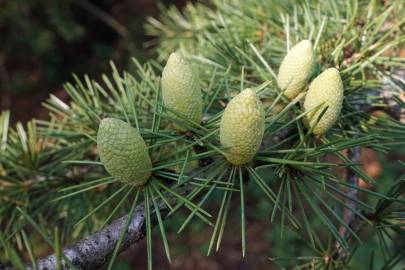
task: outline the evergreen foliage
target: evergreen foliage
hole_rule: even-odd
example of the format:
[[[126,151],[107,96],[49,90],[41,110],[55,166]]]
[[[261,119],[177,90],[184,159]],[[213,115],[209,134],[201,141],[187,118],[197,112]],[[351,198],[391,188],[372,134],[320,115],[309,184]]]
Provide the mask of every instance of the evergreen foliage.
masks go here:
[[[305,243],[311,253],[290,259],[288,265],[301,269],[353,269],[352,259],[366,238],[375,238],[384,263],[373,264],[375,255],[368,256],[366,264],[372,269],[398,269],[404,257],[404,235],[405,201],[404,196],[405,178],[402,174],[384,189],[362,170],[359,160],[359,147],[372,149],[386,155],[396,148],[405,148],[405,123],[391,109],[403,112],[405,104],[401,99],[405,86],[396,73],[405,67],[405,59],[398,56],[405,39],[405,20],[401,13],[405,6],[403,1],[386,2],[351,0],[347,1],[213,0],[208,3],[188,4],[184,11],[162,7],[162,18],[150,18],[145,29],[155,39],[150,44],[157,60],[150,60],[143,64],[133,59],[134,72],[119,72],[112,63],[112,75],[103,75],[100,80],[75,78],[64,86],[71,100],[68,104],[52,95],[44,105],[50,112],[50,120],[34,120],[26,125],[9,126],[9,112],[3,112],[0,117],[0,257],[2,264],[22,268],[27,263],[21,256],[27,254],[32,266],[36,267],[39,251],[33,248],[38,235],[54,250],[58,268],[82,268],[74,261],[69,261],[61,248],[103,229],[114,220],[129,213],[114,250],[106,259],[107,269],[112,269],[117,255],[124,248],[125,234],[140,205],[144,209],[148,264],[152,269],[152,229],[161,235],[167,259],[171,260],[165,220],[180,210],[188,213],[177,231],[182,232],[191,222],[202,222],[213,229],[207,253],[218,251],[226,228],[232,202],[239,203],[241,256],[249,256],[249,245],[246,241],[246,213],[256,209],[246,208],[245,202],[253,186],[270,206],[268,215],[261,218],[281,226],[281,236],[292,234]],[[121,119],[135,128],[146,143],[152,161],[151,178],[141,187],[122,184],[105,170],[97,152],[97,134],[100,122],[107,117]],[[220,143],[220,123],[227,104],[245,88],[251,88],[263,104],[265,123],[262,143],[250,162],[239,166],[229,163],[226,158],[229,149]],[[167,59],[175,50],[185,56],[199,73],[203,105],[202,122],[192,121],[163,103],[160,77]],[[333,126],[325,133],[314,136],[313,124],[308,128],[303,121],[320,106],[316,121],[320,123],[330,107],[321,105],[306,111],[302,107],[309,83],[331,66],[339,70],[344,88],[342,109]],[[300,94],[289,100],[277,83],[277,72],[288,50],[302,40],[310,40],[316,62],[308,83]],[[369,113],[376,109],[388,112],[384,117],[377,118]],[[217,211],[212,213],[204,209],[209,201],[217,205]],[[358,186],[359,178],[376,188],[372,190]],[[173,124],[188,132],[180,133],[171,128]],[[326,157],[335,156],[338,162],[329,162]],[[339,168],[347,171],[346,176],[336,172]],[[385,94],[389,91],[391,99],[387,104]]]

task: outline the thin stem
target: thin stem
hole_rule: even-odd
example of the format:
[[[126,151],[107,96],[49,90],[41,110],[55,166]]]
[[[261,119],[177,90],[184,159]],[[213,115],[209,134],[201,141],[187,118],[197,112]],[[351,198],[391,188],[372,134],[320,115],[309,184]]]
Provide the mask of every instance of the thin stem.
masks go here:
[[[347,196],[345,199],[345,205],[348,205],[343,210],[343,220],[345,225],[346,223],[349,228],[353,228],[353,226],[356,220],[356,216],[355,211],[350,210],[352,209],[357,210],[358,207],[357,204],[358,189],[352,188],[348,188],[347,192]],[[348,157],[352,163],[359,163],[361,154],[361,147],[357,146],[349,150]],[[359,186],[359,179],[356,173],[355,173],[348,167],[346,176],[347,180],[347,183],[353,186]],[[347,256],[347,251],[341,246],[338,241],[336,244],[337,251],[337,257],[341,260],[345,260]],[[349,237],[348,227],[341,225],[339,228],[339,232],[340,236],[345,239]]]

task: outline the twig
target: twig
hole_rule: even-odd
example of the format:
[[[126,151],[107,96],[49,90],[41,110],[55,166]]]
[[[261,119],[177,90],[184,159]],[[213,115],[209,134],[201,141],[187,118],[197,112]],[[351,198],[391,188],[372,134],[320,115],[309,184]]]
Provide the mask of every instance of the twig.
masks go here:
[[[343,219],[344,223],[352,229],[356,220],[356,215],[354,210],[357,210],[357,204],[356,199],[358,194],[358,190],[354,188],[348,188],[347,193],[347,198],[345,199],[345,203],[348,207],[343,209]],[[352,163],[360,163],[361,149],[358,145],[352,149],[349,149],[348,153],[348,157]],[[359,183],[359,178],[351,169],[347,169],[347,173],[346,178],[349,185],[357,187]],[[344,260],[347,256],[346,250],[341,246],[339,242],[336,243],[337,251],[337,256],[340,260]],[[350,237],[347,227],[341,225],[339,229],[339,233],[342,238],[346,239]]]
[[[121,231],[125,228],[125,226],[128,216],[127,214],[115,221],[104,229],[79,241],[73,245],[64,249],[63,252],[67,259],[78,269],[95,269],[103,265],[112,254],[120,236]],[[127,249],[132,244],[141,240],[145,235],[143,227],[145,222],[145,214],[143,205],[136,206],[136,208],[130,222],[120,249],[120,251]],[[49,269],[47,270],[57,269],[57,258],[55,253],[36,262],[37,269]],[[69,268],[65,261],[62,261],[61,269],[69,269]],[[31,265],[27,269],[33,269]]]
[[[11,104],[11,84],[10,80],[5,64],[5,57],[2,56],[4,55],[0,55],[0,81],[2,86],[0,88],[0,92],[4,92],[1,94],[0,105],[0,109],[3,108],[9,108]]]
[[[63,249],[63,253],[73,266],[79,269],[95,269],[106,263],[113,252],[119,240],[121,231],[127,226],[125,226],[129,215],[124,215],[105,228],[83,239],[68,247]],[[119,251],[121,252],[125,250],[134,243],[138,242],[144,238],[146,234],[145,225],[145,211],[143,203],[136,207],[130,221]],[[58,263],[56,253],[36,261],[36,267],[40,270],[51,270],[58,269]],[[162,218],[165,218],[169,212],[166,204],[159,201],[159,207]],[[183,195],[188,194],[192,188],[184,187],[179,193]],[[156,215],[152,215],[151,219],[152,225],[156,225],[158,221]],[[70,269],[68,264],[62,260],[61,264],[61,269]],[[178,200],[173,196],[168,199],[171,204],[175,204]],[[33,265],[27,265],[26,269],[33,269]],[[10,270],[15,268],[9,267],[5,270]]]
[[[370,105],[374,102],[367,102],[364,111],[370,113],[376,111],[381,110],[385,112],[392,117],[402,123],[405,123],[405,109],[398,103],[396,99],[403,100],[401,101],[405,102],[405,94],[404,90],[405,82],[405,68],[396,68],[392,74],[392,78],[385,76],[383,82],[383,87],[381,91],[377,91],[371,95],[378,96],[381,103],[386,104],[386,106],[382,107]]]
[[[282,130],[277,134],[272,137],[271,142],[273,144],[278,144],[284,140],[285,139],[297,133],[297,128],[294,126],[290,126],[292,127],[288,127]]]
[[[81,7],[98,18],[113,29],[119,34],[124,37],[128,36],[130,34],[129,33],[128,29],[109,14],[90,2],[86,0],[71,0],[73,3]]]

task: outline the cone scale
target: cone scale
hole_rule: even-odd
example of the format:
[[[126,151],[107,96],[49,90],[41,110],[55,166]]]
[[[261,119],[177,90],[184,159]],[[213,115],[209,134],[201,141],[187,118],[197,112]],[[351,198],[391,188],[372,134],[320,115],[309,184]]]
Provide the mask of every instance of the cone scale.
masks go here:
[[[250,89],[245,89],[231,100],[225,109],[220,124],[220,141],[226,152],[226,159],[231,163],[235,165],[242,165],[250,162],[258,150],[263,138],[265,122],[264,111],[262,105],[255,92]]]
[[[306,111],[313,110],[307,114],[306,121],[308,127],[313,129],[312,133],[319,136],[326,133],[336,122],[340,115],[344,96],[343,93],[343,84],[338,70],[334,68],[329,68],[323,72],[316,78],[313,81],[310,85],[304,103],[304,110]],[[318,123],[317,122],[319,117],[326,107],[328,108],[322,116]]]
[[[311,76],[315,60],[312,46],[311,42],[307,40],[303,40],[294,46],[287,54],[283,60],[279,69],[277,80],[279,88],[284,91],[284,95],[291,99],[295,98],[298,94],[304,90],[310,77]]]
[[[136,186],[141,186],[145,184],[151,175],[152,163],[145,142],[137,130],[122,120],[111,118],[106,118],[101,121],[97,135],[97,148],[100,159],[108,172],[115,178],[124,183]]]
[[[188,120],[198,124],[201,123],[203,102],[199,82],[198,72],[194,71],[192,67],[180,53],[172,53],[169,58],[162,74],[162,96],[164,105],[175,113],[169,113],[173,118],[177,118],[178,122],[183,122],[185,120],[175,114],[178,114]],[[185,132],[188,130],[176,123],[175,125],[175,129],[180,132]]]

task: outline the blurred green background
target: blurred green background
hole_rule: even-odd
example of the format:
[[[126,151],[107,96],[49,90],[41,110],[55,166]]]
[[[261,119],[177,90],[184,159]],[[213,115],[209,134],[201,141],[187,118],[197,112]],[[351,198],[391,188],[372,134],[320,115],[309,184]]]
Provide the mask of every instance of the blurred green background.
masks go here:
[[[41,108],[40,103],[52,92],[64,99],[62,84],[71,79],[72,72],[80,76],[86,73],[99,79],[100,74],[109,70],[109,60],[113,60],[119,68],[125,68],[133,56],[141,60],[148,58],[148,51],[142,47],[147,38],[143,32],[143,24],[147,16],[156,16],[158,12],[158,1],[152,0],[126,0],[120,1],[103,0],[0,0],[0,110],[10,108],[13,112],[13,120],[27,121],[34,116],[43,117],[47,115]],[[175,4],[180,7],[185,4],[186,0],[164,0],[165,5]]]

